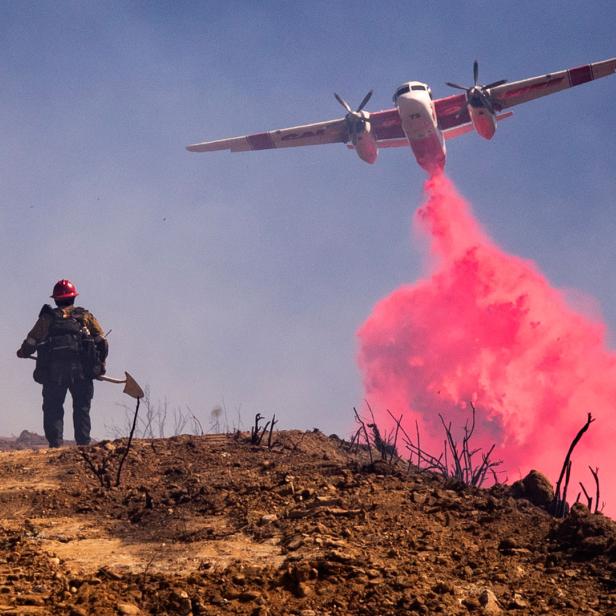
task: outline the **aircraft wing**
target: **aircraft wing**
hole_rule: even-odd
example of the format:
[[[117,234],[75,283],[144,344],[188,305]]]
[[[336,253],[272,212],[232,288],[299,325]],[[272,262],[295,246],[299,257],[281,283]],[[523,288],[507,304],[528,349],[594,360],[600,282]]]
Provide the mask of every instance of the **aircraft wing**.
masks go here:
[[[397,108],[391,108],[391,109],[370,113],[370,120],[374,134],[378,142],[393,139],[406,139],[406,136],[402,128],[399,114]]]
[[[607,76],[616,72],[616,58],[598,62],[526,79],[497,86],[488,90],[494,107],[498,111],[544,96],[597,79]]]
[[[340,142],[345,143],[348,138],[348,131],[344,118],[334,120],[303,125],[282,129],[225,139],[204,142],[187,146],[187,150],[194,152],[205,152],[221,150],[227,150],[234,152],[324,144]]]
[[[458,94],[435,100],[434,103],[438,125],[441,131],[446,132],[457,127],[471,123],[471,119],[467,109],[466,94]]]
[[[235,152],[327,144],[334,143],[346,143],[349,139],[347,124],[344,118],[332,120],[265,132],[189,145],[186,149],[193,152],[206,152],[224,150]],[[375,112],[370,114],[370,120],[377,139],[387,139],[404,136],[396,108],[388,110]]]

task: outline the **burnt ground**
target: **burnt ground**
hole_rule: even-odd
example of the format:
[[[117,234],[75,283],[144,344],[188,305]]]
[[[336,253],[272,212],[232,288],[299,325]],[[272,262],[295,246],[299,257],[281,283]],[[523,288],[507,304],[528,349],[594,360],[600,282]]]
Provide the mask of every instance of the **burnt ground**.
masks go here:
[[[97,477],[75,447],[51,450],[33,448],[0,453],[0,614],[61,614],[70,616],[131,614],[376,615],[413,614],[616,615],[616,525],[603,515],[591,515],[580,506],[562,523],[523,499],[514,499],[503,485],[486,491],[465,489],[432,474],[384,463],[368,464],[366,451],[352,452],[336,438],[316,432],[278,432],[274,449],[251,445],[247,436],[186,436],[134,442],[118,487],[110,488],[126,441],[103,442],[84,449],[95,469],[106,459],[109,470]]]

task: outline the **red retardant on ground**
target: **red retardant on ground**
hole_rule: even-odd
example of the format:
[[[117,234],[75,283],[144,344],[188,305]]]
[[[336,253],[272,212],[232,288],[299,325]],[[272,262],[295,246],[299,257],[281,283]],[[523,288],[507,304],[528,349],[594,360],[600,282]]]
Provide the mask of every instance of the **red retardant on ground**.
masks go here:
[[[415,418],[419,423],[423,448],[438,455],[443,449],[444,433],[438,417],[439,412],[460,431],[469,416],[469,400],[477,408],[477,425],[474,445],[488,448],[493,442],[509,481],[515,481],[533,468],[543,471],[555,482],[572,439],[585,422],[589,411],[596,419],[575,449],[568,500],[576,500],[581,480],[594,497],[595,485],[587,465],[598,466],[604,512],[616,518],[616,354],[605,346],[605,325],[577,312],[568,304],[562,292],[552,287],[533,263],[508,254],[495,245],[475,219],[468,204],[444,175],[437,175],[426,182],[427,200],[416,214],[415,223],[419,231],[430,239],[430,257],[425,277],[415,283],[401,287],[379,302],[358,332],[360,345],[359,363],[363,376],[365,395],[383,426],[393,425],[385,409],[404,416],[403,424],[409,434],[415,435]]]

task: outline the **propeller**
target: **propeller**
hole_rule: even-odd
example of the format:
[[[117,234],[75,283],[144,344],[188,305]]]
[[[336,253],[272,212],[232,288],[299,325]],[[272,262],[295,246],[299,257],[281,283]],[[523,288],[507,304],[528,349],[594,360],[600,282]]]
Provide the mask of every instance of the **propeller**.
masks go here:
[[[353,110],[346,100],[345,100],[336,93],[334,95],[336,99],[347,112],[345,119],[347,123],[351,137],[352,137],[363,131],[369,120],[369,113],[362,111],[372,96],[373,92],[371,89],[364,97],[356,110]]]
[[[474,82],[473,86],[469,87],[450,82],[446,82],[446,85],[453,88],[464,90],[467,94],[467,99],[472,106],[482,106],[488,108],[493,114],[494,110],[491,98],[487,91],[488,90],[503,84],[507,82],[507,79],[503,79],[484,85],[478,83],[478,76],[479,72],[477,59],[475,60],[473,66],[473,76]]]

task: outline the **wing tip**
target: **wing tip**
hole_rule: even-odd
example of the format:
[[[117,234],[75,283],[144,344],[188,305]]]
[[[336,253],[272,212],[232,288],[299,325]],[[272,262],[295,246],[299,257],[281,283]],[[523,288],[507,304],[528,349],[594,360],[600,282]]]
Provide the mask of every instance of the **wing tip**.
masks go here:
[[[198,152],[202,151],[203,144],[191,144],[186,146],[185,145],[185,149],[190,152]]]
[[[227,139],[197,143],[185,146],[187,151],[200,153],[204,152],[225,151],[241,151],[251,149],[245,145],[245,137],[236,137]]]

